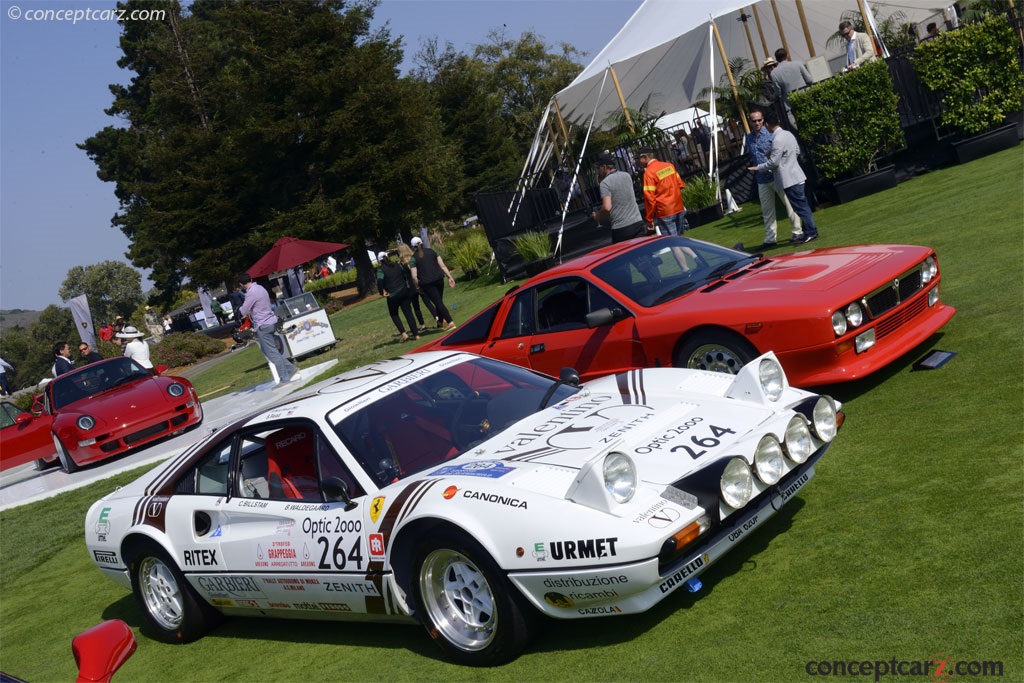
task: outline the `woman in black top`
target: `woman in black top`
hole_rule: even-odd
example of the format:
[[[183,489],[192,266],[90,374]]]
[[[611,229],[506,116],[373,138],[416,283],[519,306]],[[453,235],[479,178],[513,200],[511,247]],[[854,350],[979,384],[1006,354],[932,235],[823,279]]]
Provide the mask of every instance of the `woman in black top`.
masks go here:
[[[426,298],[433,303],[440,326],[445,326],[445,330],[454,330],[456,326],[450,313],[443,302],[443,292],[444,278],[446,277],[450,287],[455,287],[455,281],[440,255],[431,249],[423,246],[422,241],[419,237],[413,237],[410,243],[414,250],[414,255],[410,262],[413,284],[421,290]]]
[[[400,307],[409,326],[413,339],[418,339],[411,304],[412,289],[410,272],[405,266],[390,259],[387,253],[382,251],[378,255],[378,260],[380,267],[377,276],[378,289],[381,295],[387,297],[388,308],[389,314],[401,337],[401,341],[407,341],[410,337],[403,327],[398,312]]]

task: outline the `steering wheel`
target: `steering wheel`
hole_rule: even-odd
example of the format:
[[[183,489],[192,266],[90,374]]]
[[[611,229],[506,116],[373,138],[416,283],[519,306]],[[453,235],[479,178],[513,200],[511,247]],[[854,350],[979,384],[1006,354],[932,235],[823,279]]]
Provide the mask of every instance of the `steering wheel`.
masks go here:
[[[487,407],[490,400],[489,396],[485,394],[468,397],[457,406],[452,416],[450,427],[452,442],[460,451],[464,451],[488,437],[491,427],[487,414]]]

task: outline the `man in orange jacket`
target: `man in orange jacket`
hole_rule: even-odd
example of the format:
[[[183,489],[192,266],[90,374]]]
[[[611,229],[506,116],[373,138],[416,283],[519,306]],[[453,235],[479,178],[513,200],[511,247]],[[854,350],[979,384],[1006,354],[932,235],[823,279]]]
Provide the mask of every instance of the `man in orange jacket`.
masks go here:
[[[685,209],[680,191],[686,186],[672,163],[656,160],[654,148],[646,147],[641,149],[638,158],[640,165],[644,167],[643,186],[646,220],[657,225],[663,234],[682,235],[688,226],[685,220]]]

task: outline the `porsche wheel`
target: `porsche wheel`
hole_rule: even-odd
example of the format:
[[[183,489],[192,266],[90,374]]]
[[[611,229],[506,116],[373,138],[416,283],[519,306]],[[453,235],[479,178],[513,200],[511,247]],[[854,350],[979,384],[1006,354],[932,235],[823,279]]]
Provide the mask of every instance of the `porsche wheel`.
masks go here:
[[[491,666],[504,663],[518,656],[529,639],[531,613],[524,610],[515,591],[483,548],[462,533],[441,531],[419,547],[414,559],[413,597],[422,622],[430,635],[444,651],[461,663],[478,666]]]
[[[65,473],[71,474],[76,472],[79,470],[79,466],[74,460],[58,438],[54,435],[54,443],[60,464]]]
[[[698,369],[731,374],[735,374],[746,364],[758,355],[756,349],[742,337],[724,330],[710,330],[696,333],[681,346],[675,357],[675,366],[693,369]]]
[[[130,565],[131,580],[135,598],[147,621],[154,631],[156,640],[169,643],[185,643],[196,639],[214,626],[220,615],[200,598],[178,569],[162,550],[148,542],[139,552]]]

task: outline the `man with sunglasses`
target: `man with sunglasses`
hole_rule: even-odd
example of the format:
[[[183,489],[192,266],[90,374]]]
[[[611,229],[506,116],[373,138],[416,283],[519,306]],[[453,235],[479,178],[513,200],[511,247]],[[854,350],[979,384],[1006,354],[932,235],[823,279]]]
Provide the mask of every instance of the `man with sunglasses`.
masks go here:
[[[791,241],[795,243],[803,241],[802,222],[794,211],[784,191],[775,185],[773,170],[760,170],[754,172],[765,230],[764,242],[755,250],[765,250],[777,246],[776,195],[780,198],[793,227]],[[752,165],[757,166],[767,162],[773,138],[765,126],[763,112],[759,109],[753,109],[749,118],[752,130],[746,137],[746,148],[749,152]]]
[[[90,345],[85,342],[81,342],[78,347],[81,359],[85,361],[83,364],[84,365],[103,360],[103,357],[97,352],[91,349]]]
[[[844,21],[839,24],[839,32],[846,41],[847,65],[843,71],[849,71],[865,63],[873,60],[876,56],[870,36],[865,33],[856,33],[850,21]]]

